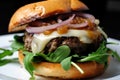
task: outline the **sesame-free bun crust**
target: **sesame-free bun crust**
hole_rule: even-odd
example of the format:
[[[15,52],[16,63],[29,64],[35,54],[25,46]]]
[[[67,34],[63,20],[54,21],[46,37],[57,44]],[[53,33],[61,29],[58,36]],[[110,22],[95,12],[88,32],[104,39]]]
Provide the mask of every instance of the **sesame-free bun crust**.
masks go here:
[[[94,61],[92,61],[90,62],[77,63],[78,67],[79,65],[80,67],[84,72],[84,74],[82,74],[73,66],[71,66],[70,70],[66,71],[63,69],[59,63],[41,62],[39,63],[33,63],[33,65],[35,68],[34,74],[38,76],[40,76],[50,78],[65,79],[82,79],[95,77],[102,74],[105,70],[105,68],[104,64],[100,64]],[[23,66],[23,61],[24,55],[23,57],[22,51],[19,51],[19,56],[18,54],[19,60],[19,61]]]
[[[60,63],[56,63],[44,62],[40,62],[42,63],[34,64],[35,68],[36,69],[34,73],[35,73],[35,75],[47,77],[50,77],[64,79],[78,79],[89,78],[97,76],[103,73],[104,71],[104,65],[99,64],[95,62],[89,62],[81,63],[77,63],[77,65],[81,67],[81,68],[84,72],[82,75],[73,65],[70,70],[66,71],[61,67]]]
[[[8,29],[9,32],[11,32],[23,30],[26,28],[26,25],[24,25],[35,20],[38,19],[46,18],[46,17],[58,14],[66,13],[76,10],[84,10],[88,9],[86,5],[78,0],[48,0],[46,1],[42,1],[29,4],[28,4],[24,6],[23,6],[16,11],[11,18]]]

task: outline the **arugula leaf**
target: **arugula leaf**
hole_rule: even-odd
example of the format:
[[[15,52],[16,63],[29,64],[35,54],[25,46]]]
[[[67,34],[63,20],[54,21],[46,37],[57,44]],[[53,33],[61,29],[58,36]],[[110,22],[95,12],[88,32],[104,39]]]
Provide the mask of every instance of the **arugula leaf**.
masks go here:
[[[0,66],[6,65],[7,64],[11,62],[18,62],[18,58],[13,58],[11,59],[1,59],[0,62]]]
[[[28,53],[30,54],[26,54],[24,60],[24,65],[27,71],[29,72],[32,77],[33,77],[33,72],[34,68],[32,64],[32,60],[34,56],[34,54],[32,53]]]
[[[34,56],[33,61],[34,62],[42,62],[40,61],[45,60],[49,62],[52,62],[52,59],[47,56],[46,54],[42,53],[38,53]]]
[[[103,63],[107,62],[108,54],[90,54],[90,55],[80,60],[77,61],[80,62],[84,62],[91,61],[95,61],[99,63]]]
[[[24,35],[20,36],[18,35],[14,35],[14,40],[21,43],[24,43],[23,38]]]
[[[28,80],[36,80],[35,77],[30,77],[30,79]]]
[[[11,45],[11,48],[15,51],[19,50],[20,49],[24,49],[24,44],[16,41],[13,41]]]
[[[14,41],[12,42],[11,47],[13,49],[6,49],[0,48],[0,66],[2,66],[8,63],[16,61],[16,59],[12,58],[14,59],[5,59],[6,56],[10,56],[14,54],[14,52],[20,49],[23,49],[24,45],[23,40],[23,36],[19,36],[15,35],[14,37]]]
[[[72,57],[70,57],[72,56],[68,57],[63,60],[62,60],[60,64],[61,64],[63,69],[67,71],[68,70],[71,68],[71,61]]]
[[[13,53],[13,51],[12,50],[4,49],[0,48],[0,59],[1,59],[7,56],[11,56]]]
[[[64,45],[59,47],[52,53],[47,54],[41,53],[36,53],[33,59],[34,62],[39,62],[42,60],[45,60],[49,62],[60,62],[64,59],[69,56],[70,52],[70,50],[68,46]],[[40,59],[37,58],[38,56],[39,58]],[[34,59],[35,58],[37,59]],[[38,61],[38,60],[39,60],[40,61]]]
[[[104,40],[103,42],[97,50],[98,51],[94,52],[91,53],[87,56],[77,61],[80,62],[93,61],[95,61],[99,63],[103,63],[107,62],[108,56],[111,55],[107,53],[108,49],[106,46],[106,42]]]
[[[13,50],[6,49],[0,48],[0,66],[6,65],[7,64],[11,62],[14,62],[18,60],[18,58],[9,59],[5,59],[6,56],[10,56],[14,53]]]
[[[70,48],[68,46],[64,45],[59,47],[52,53],[51,53],[49,57],[52,59],[52,62],[60,62],[64,59],[69,56],[70,52]]]
[[[21,36],[15,35],[14,37],[14,41],[12,43],[10,47],[15,51],[20,50],[18,49],[22,49],[23,51],[24,47],[23,36]]]
[[[4,59],[5,60],[0,60],[0,66],[2,66],[11,62],[10,60]]]
[[[11,47],[13,49],[6,49],[0,48],[0,66],[2,66],[8,63],[16,61],[16,59],[12,58],[14,59],[5,59],[6,56],[10,56],[13,55],[14,52],[20,49],[23,49],[23,44],[24,46],[22,39],[23,39],[23,36],[14,36],[14,39],[16,39],[12,42]],[[21,41],[22,41],[22,42],[18,42]]]

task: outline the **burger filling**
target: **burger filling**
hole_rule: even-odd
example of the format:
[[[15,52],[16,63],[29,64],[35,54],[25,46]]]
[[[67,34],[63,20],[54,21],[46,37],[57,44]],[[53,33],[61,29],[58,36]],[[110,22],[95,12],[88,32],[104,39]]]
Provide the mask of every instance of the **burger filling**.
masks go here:
[[[99,29],[97,20],[94,19],[94,16],[88,14],[76,13],[69,13],[71,14],[66,14],[54,16],[55,17],[50,17],[43,19],[36,20],[28,24],[28,27],[26,29],[27,33],[26,31],[24,39],[25,45],[25,49],[29,50],[27,51],[32,51],[34,53],[44,52],[46,54],[50,52],[52,52],[56,50],[57,48],[58,47],[62,45],[66,45],[70,47],[71,51],[71,53],[76,53],[80,55],[86,55],[90,52],[95,51],[99,46],[101,42],[105,39],[103,35]]]
[[[100,45],[105,38],[101,35],[97,36],[99,35],[95,36],[99,38],[94,39],[91,41],[90,39],[86,39],[86,37],[83,37],[83,38],[81,41],[82,36],[81,38],[80,38],[76,36],[61,36],[59,37],[54,35],[50,36],[50,35],[48,36],[44,35],[44,37],[40,35],[37,35],[33,34],[35,35],[26,32],[25,35],[24,39],[25,45],[24,45],[26,50],[31,51],[35,53],[42,52],[46,54],[50,52],[54,52],[59,46],[65,45],[69,46],[71,50],[71,54],[78,54],[82,56],[84,55],[88,55],[88,53],[95,51]]]

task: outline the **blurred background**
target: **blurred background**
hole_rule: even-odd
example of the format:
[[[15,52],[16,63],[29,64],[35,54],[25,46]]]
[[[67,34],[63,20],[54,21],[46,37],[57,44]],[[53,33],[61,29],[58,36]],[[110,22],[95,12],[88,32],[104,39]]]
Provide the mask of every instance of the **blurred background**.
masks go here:
[[[108,36],[112,38],[119,39],[120,41],[120,0],[80,0],[83,2],[88,6],[90,10],[88,12],[92,14],[97,18],[100,19],[100,25],[103,29],[108,35]],[[10,34],[12,33],[8,33],[8,27],[9,21],[14,12],[20,7],[26,4],[33,2],[39,1],[41,0],[0,0],[0,35],[6,34]]]

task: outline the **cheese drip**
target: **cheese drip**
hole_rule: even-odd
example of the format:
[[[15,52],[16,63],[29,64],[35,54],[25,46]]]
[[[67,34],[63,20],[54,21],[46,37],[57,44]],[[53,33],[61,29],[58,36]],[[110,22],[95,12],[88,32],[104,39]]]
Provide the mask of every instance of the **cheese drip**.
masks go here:
[[[90,43],[94,40],[91,38],[91,35],[89,35],[89,31],[85,30],[79,30],[72,29],[68,30],[69,31],[65,34],[58,34],[57,31],[52,32],[50,35],[46,35],[42,33],[38,34],[34,34],[33,39],[31,44],[32,52],[34,53],[38,53],[42,51],[43,51],[43,50],[49,41],[54,38],[59,37],[72,37],[70,36],[78,37],[81,42],[86,43]],[[96,32],[95,34],[93,30],[94,35],[93,33],[92,36],[96,37],[99,35],[96,35]]]

